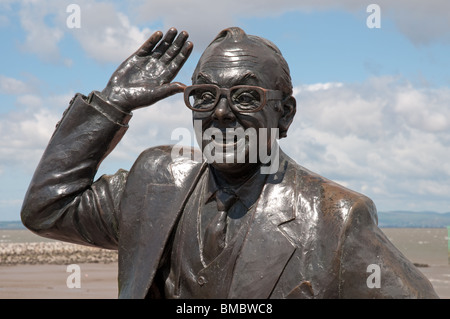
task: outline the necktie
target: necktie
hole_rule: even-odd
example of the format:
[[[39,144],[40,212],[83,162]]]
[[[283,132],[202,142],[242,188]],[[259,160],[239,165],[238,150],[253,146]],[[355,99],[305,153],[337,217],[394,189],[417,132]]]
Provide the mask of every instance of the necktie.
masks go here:
[[[215,259],[225,247],[226,243],[227,214],[228,209],[236,202],[237,196],[231,191],[227,189],[221,189],[216,192],[216,196],[217,212],[214,212],[215,216],[212,217],[211,222],[206,226],[205,232],[203,254],[206,262],[208,263]]]

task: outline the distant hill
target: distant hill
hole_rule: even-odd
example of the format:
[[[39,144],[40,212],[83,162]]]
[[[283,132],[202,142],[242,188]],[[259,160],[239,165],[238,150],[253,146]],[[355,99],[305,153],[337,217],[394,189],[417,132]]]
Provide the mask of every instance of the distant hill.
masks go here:
[[[398,211],[392,211],[390,212],[378,212],[378,225],[382,228],[440,228],[450,226],[450,213],[422,212]],[[20,221],[0,221],[0,229],[26,229]]]
[[[394,211],[390,212],[378,212],[378,224],[381,228],[385,227],[385,228],[389,227],[394,228],[394,227],[401,228],[439,228],[443,227],[450,226],[450,213],[422,212],[398,211]]]
[[[9,229],[13,230],[20,229],[25,229],[25,226],[23,225],[21,221],[0,221],[0,229],[4,229],[2,230]]]

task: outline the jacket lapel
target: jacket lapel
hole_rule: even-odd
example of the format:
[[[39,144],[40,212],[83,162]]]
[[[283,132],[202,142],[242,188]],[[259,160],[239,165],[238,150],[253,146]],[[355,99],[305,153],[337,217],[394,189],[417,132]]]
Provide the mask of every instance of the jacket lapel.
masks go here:
[[[168,239],[175,224],[184,207],[186,201],[204,170],[205,165],[195,162],[177,161],[170,163],[164,161],[157,157],[149,157],[145,162],[135,169],[129,178],[126,191],[122,205],[122,217],[127,221],[122,221],[119,252],[119,298],[144,298],[152,282]],[[143,179],[148,173],[145,163],[157,163],[161,166],[151,170],[160,174],[155,174],[153,182],[145,183]],[[146,193],[142,192],[142,186],[147,184]],[[188,186],[188,190],[183,189]]]
[[[295,219],[295,188],[287,177],[286,172],[289,168],[288,162],[285,158],[284,154],[280,152],[280,166],[278,172],[269,176],[258,201],[254,217],[235,267],[234,276],[230,288],[229,298],[269,298],[285,266],[294,252],[295,248],[278,226]]]

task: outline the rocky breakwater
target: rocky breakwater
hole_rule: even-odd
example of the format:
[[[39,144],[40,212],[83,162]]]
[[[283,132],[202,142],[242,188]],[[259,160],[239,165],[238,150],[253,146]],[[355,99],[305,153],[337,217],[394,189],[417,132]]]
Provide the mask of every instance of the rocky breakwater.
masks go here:
[[[117,262],[118,258],[117,251],[103,249],[61,242],[32,242],[30,243],[0,243],[0,266],[16,265],[21,264],[61,264],[84,263],[110,263]]]

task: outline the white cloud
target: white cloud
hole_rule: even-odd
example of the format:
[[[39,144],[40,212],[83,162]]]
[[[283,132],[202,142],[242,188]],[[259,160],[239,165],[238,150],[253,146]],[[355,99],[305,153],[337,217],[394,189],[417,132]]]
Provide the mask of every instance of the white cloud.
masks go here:
[[[64,34],[64,30],[61,25],[50,26],[46,23],[45,19],[55,14],[51,7],[52,2],[23,1],[21,4],[21,8],[19,13],[21,24],[26,34],[25,42],[21,46],[23,51],[36,54],[41,59],[48,62],[53,61],[58,61],[60,57],[59,49],[58,45]]]
[[[21,25],[26,33],[26,37],[21,50],[38,55],[43,61],[63,63],[69,67],[72,63],[71,59],[61,57],[59,45],[64,36],[69,33],[78,41],[88,56],[100,62],[120,62],[135,50],[147,39],[151,32],[148,28],[141,28],[131,23],[129,17],[119,11],[114,3],[97,2],[82,0],[77,2],[80,9],[80,28],[69,28],[66,23],[68,16],[74,12],[66,12],[66,7],[74,1],[67,0],[61,1],[51,0],[43,2],[23,0],[21,4],[19,14]]]
[[[200,0],[189,1],[177,0],[153,1],[144,0],[137,1],[135,12],[140,22],[156,20],[161,20],[166,28],[173,26],[184,28],[191,33],[193,41],[202,48],[209,43],[219,30],[236,24],[238,17],[275,17],[287,12],[295,11],[310,12],[328,10],[341,10],[353,13],[364,19],[369,15],[366,11],[367,6],[371,3],[352,0],[345,0],[337,2],[333,0],[308,0],[304,1],[292,0],[284,0],[274,1],[270,0],[248,1],[232,0],[215,2]],[[392,19],[400,31],[415,44],[428,44],[435,41],[443,41],[450,44],[450,20],[447,15],[450,10],[450,3],[446,0],[425,1],[417,0],[401,0],[395,1],[379,0],[375,2],[381,7],[381,19]]]
[[[24,107],[27,109],[31,109],[33,108],[37,110],[43,106],[43,101],[41,97],[37,95],[31,94],[25,94],[17,97],[17,105]]]
[[[30,85],[20,80],[0,75],[0,93],[5,94],[10,94],[14,95],[18,94],[22,94],[30,91],[31,89]]]
[[[429,88],[415,88],[410,83],[391,77],[380,77],[368,80],[361,84],[324,83],[295,88],[298,105],[297,116],[288,134],[288,138],[281,141],[281,145],[302,165],[331,179],[341,182],[351,188],[373,197],[378,205],[387,209],[408,209],[416,207],[424,207],[422,201],[430,200],[429,210],[447,211],[450,206],[448,195],[450,191],[450,166],[446,160],[450,155],[450,129],[448,104],[450,93],[448,88],[433,89]],[[400,206],[392,208],[393,202]],[[326,88],[317,91],[318,87]]]
[[[13,169],[32,172],[49,140],[57,122],[60,118],[64,110],[73,94],[64,94],[60,96],[51,96],[44,98],[37,95],[27,94],[26,95],[18,96],[16,100],[17,109],[4,114],[0,119],[0,164],[9,170]]]
[[[113,4],[89,2],[80,3],[81,13],[81,28],[77,29],[71,29],[71,33],[79,42],[88,55],[98,61],[103,62],[121,62],[140,46],[152,33],[150,29],[146,28],[141,29],[131,23],[129,18],[125,14],[118,12]]]
[[[417,90],[411,88],[407,88],[398,94],[395,106],[395,110],[409,126],[417,127],[423,130],[430,132],[448,131],[450,128],[450,110],[448,107],[448,102],[450,99],[450,89],[446,88],[439,89]]]
[[[449,17],[450,7],[450,3],[445,0],[436,0],[430,1],[412,0],[392,1],[384,0],[379,2],[382,7],[386,7],[386,11],[388,18],[392,18],[395,22],[399,30],[409,38],[411,42],[417,45],[426,45],[432,42],[441,42],[450,43],[450,21]]]
[[[307,12],[336,9],[351,12],[363,19],[368,15],[366,9],[367,3],[351,0],[336,2],[331,0],[313,1],[282,0],[278,1],[263,0],[259,1],[241,1],[235,0],[216,2],[197,0],[187,2],[179,0],[151,1],[144,0],[131,2],[128,6],[120,5],[113,2],[99,2],[83,0],[77,1],[81,11],[81,28],[69,29],[66,25],[67,14],[66,7],[73,2],[68,0],[60,1],[52,0],[44,1],[21,1],[20,17],[22,26],[26,33],[26,38],[22,48],[37,55],[45,61],[54,61],[70,64],[70,60],[60,58],[59,43],[68,31],[74,36],[88,55],[100,62],[120,62],[141,45],[152,31],[138,25],[161,22],[165,29],[174,26],[188,31],[197,48],[201,51],[221,29],[237,24],[240,17],[273,17],[287,12],[296,11]],[[400,31],[415,44],[428,44],[435,41],[450,43],[450,20],[448,16],[450,5],[447,0],[437,0],[432,2],[406,0],[394,1],[378,0],[382,12],[381,19],[392,19]]]

